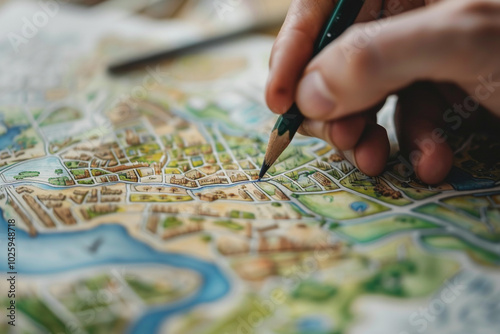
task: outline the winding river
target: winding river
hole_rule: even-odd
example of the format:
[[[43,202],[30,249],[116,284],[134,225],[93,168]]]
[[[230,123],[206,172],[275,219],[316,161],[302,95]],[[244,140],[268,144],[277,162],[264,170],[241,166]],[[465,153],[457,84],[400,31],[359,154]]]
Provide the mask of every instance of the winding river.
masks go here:
[[[212,302],[225,296],[230,291],[230,283],[222,271],[214,264],[200,259],[181,254],[161,252],[142,242],[135,239],[128,234],[125,228],[117,224],[107,224],[85,231],[46,233],[41,233],[35,238],[30,237],[26,231],[16,228],[17,259],[16,264],[18,274],[27,275],[33,275],[52,274],[82,268],[107,265],[131,265],[135,264],[158,265],[166,265],[191,270],[200,275],[202,282],[198,290],[192,295],[184,299],[171,304],[149,308],[129,327],[129,333],[137,334],[158,332],[162,324],[168,317],[188,310],[200,304]],[[6,229],[7,223],[0,207],[0,222],[2,239],[5,240],[7,236]],[[1,255],[0,270],[7,272],[6,250],[2,250]],[[100,238],[103,242],[96,252],[90,253],[87,248]],[[5,247],[6,243],[1,243]]]

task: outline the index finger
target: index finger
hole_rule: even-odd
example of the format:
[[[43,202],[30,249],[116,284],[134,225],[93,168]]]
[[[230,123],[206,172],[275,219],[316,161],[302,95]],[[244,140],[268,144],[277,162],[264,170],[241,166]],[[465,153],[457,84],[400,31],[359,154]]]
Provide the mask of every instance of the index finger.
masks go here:
[[[337,1],[331,0],[293,0],[284,23],[272,49],[270,64],[270,71],[266,91],[266,100],[269,107],[273,112],[281,114],[287,111],[295,99],[295,93],[298,82],[305,68],[311,59],[315,42],[324,24],[332,12]],[[426,0],[367,0],[355,22],[365,22],[377,19],[380,13],[385,17],[396,15],[423,5]]]
[[[269,78],[266,90],[266,100],[271,110],[277,113],[284,113],[293,104],[295,89],[304,69],[311,59],[315,42],[324,24],[334,9],[336,1],[328,0],[293,0],[284,23],[275,42],[271,53]],[[357,21],[365,21],[376,18],[376,13],[380,11],[381,0],[369,0],[363,7]]]

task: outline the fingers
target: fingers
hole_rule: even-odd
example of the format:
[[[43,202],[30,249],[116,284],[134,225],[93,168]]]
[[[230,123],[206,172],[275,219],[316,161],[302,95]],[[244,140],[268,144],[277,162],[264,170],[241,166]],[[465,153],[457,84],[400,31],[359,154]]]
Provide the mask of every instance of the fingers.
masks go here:
[[[447,105],[440,95],[438,95],[437,90],[431,89],[429,84],[418,83],[413,85],[399,93],[399,98],[396,113],[396,127],[401,151],[409,160],[412,164],[418,178],[424,182],[430,184],[436,184],[444,180],[452,166],[453,158],[453,152],[446,142],[446,135],[444,134],[443,119],[442,117]]]
[[[294,0],[291,5],[286,19],[273,47],[270,62],[270,72],[266,90],[266,100],[269,107],[272,111],[282,114],[290,107],[294,100],[296,87],[304,69],[311,59],[314,45],[325,22],[332,12],[335,4],[333,0]],[[356,22],[364,22],[377,19],[381,10],[382,0],[371,0],[365,2]],[[391,7],[384,10],[387,15],[396,14],[413,7],[415,3],[420,3],[424,0],[409,1],[411,0],[401,0],[396,6],[388,4],[394,1],[385,1],[386,5]]]
[[[296,95],[297,104],[305,116],[312,119],[325,121],[342,118],[370,107],[392,93],[418,80],[460,80],[467,54],[457,42],[462,31],[453,20],[454,14],[449,12],[451,6],[459,7],[452,2],[445,1],[423,8],[418,9],[387,19],[355,25],[317,56],[308,66],[303,77],[299,83]]]
[[[328,122],[316,121],[307,119],[303,122],[300,133],[305,135],[317,137],[322,139],[329,143],[332,146],[341,151],[353,149],[359,140],[367,124],[367,115],[356,115],[354,116],[336,121]]]
[[[353,153],[356,165],[362,172],[369,176],[375,176],[381,174],[385,167],[390,151],[390,146],[386,130],[378,124],[372,123],[367,127]]]
[[[280,114],[286,112],[293,102],[296,84],[301,76],[303,70],[311,58],[313,51],[315,40],[328,16],[332,11],[334,6],[334,2],[330,0],[295,0],[292,3],[282,28],[274,44],[270,61],[270,72],[266,90],[266,97],[267,103],[271,110]]]
[[[374,114],[369,112],[332,122],[323,122],[306,119],[303,124],[301,130],[302,134],[313,136],[323,139],[342,153],[344,157],[364,173],[371,176],[377,175],[383,171],[389,154],[389,141],[385,129],[375,123]]]

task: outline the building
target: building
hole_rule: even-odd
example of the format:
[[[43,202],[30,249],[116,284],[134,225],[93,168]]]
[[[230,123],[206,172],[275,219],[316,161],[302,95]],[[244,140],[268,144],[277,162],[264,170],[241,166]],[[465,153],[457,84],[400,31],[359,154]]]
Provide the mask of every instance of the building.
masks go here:
[[[151,233],[156,234],[157,229],[159,221],[159,216],[154,214],[149,217],[149,218],[146,225],[146,229],[151,232]]]
[[[29,233],[31,237],[33,237],[37,235],[37,231],[33,225],[31,221],[16,203],[15,201],[8,201],[9,205],[14,209],[17,214],[26,225],[28,228]]]
[[[244,200],[251,200],[250,196],[248,194],[245,190],[241,189],[239,189],[238,192],[239,196]]]
[[[98,195],[97,189],[93,188],[95,189],[92,189],[91,194],[89,198],[87,200],[88,203],[96,203],[98,199],[97,195]]]
[[[239,182],[248,181],[248,179],[244,174],[240,173],[235,173],[230,176],[231,183],[232,182],[234,183]]]
[[[77,222],[72,213],[70,209],[65,207],[60,207],[58,208],[54,208],[54,213],[55,215],[63,224],[68,225],[75,225]]]
[[[199,181],[200,185],[202,186],[206,185],[219,184],[223,183],[221,179],[218,175],[214,175],[216,176],[211,176],[207,178],[203,179]]]
[[[262,192],[258,190],[254,190],[253,193],[256,197],[259,200],[264,201],[269,199],[262,193]]]
[[[122,165],[114,167],[109,167],[105,169],[113,173],[119,172],[131,169],[146,167],[149,167],[149,164],[145,163],[133,163],[135,164],[127,165]]]
[[[277,189],[275,190],[275,194],[278,198],[279,199],[284,201],[288,201],[289,199],[281,190]]]
[[[183,225],[178,227],[172,228],[165,230],[162,237],[164,240],[183,235],[199,232],[203,230],[203,224],[193,223],[191,224]]]
[[[125,137],[126,143],[130,146],[134,146],[139,145],[141,144],[140,137],[131,129],[127,129],[125,132]]]
[[[320,172],[316,172],[311,176],[323,186],[326,187],[331,185],[331,180],[322,173]]]
[[[103,186],[101,189],[101,194],[104,195],[120,195],[122,194],[122,190],[120,189],[113,189],[109,187]]]
[[[199,194],[195,194],[198,196],[200,200],[205,201],[212,202],[218,200],[219,198],[218,194],[214,193],[197,193]]]
[[[170,179],[169,183],[177,185],[182,185],[188,187],[196,187],[196,182],[189,180],[182,176],[178,177],[177,178],[174,174]]]
[[[337,163],[342,161],[344,160],[339,154],[335,153],[331,155],[330,154],[329,161],[332,162],[337,162]]]
[[[137,175],[134,170],[130,170],[126,172],[126,178],[130,180],[132,182],[138,182],[138,178]]]
[[[175,206],[167,205],[153,205],[152,208],[152,212],[157,213],[178,213],[179,211]]]
[[[88,209],[84,208],[83,207],[80,211],[85,220],[89,220],[92,218],[89,214],[89,212],[94,214],[95,215],[102,215],[116,212],[119,208],[115,205],[107,204],[98,204],[90,206]]]
[[[25,193],[23,192],[29,193],[29,194],[33,192],[33,190],[24,186],[22,186],[17,188],[16,187],[16,191],[18,194]]]
[[[55,227],[55,224],[51,217],[43,209],[33,197],[29,195],[23,195],[23,198],[27,204],[35,213],[40,220],[47,228],[51,228]]]

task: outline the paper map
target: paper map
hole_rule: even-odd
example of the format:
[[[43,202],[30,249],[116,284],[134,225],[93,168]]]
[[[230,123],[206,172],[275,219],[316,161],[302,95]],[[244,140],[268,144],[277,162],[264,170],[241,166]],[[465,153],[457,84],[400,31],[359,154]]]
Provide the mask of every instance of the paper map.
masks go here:
[[[500,262],[500,166],[491,153],[499,150],[500,142],[481,135],[453,139],[456,148],[454,168],[447,182],[430,188],[409,175],[403,162],[394,157],[383,176],[372,178],[363,175],[321,140],[298,136],[261,183],[256,181],[274,119],[262,99],[272,38],[253,37],[117,78],[107,76],[104,69],[110,60],[188,36],[195,36],[196,28],[187,33],[180,23],[171,25],[71,12],[62,9],[15,53],[9,37],[0,41],[0,201],[2,289],[0,299],[3,309],[0,333],[194,333],[198,334],[255,333],[407,333],[497,333],[500,328],[499,266]],[[3,31],[21,32],[23,15],[29,18],[41,8],[34,6],[13,6],[2,14]],[[149,31],[156,34],[147,40],[131,33]],[[15,297],[7,295],[13,278]],[[8,306],[15,299],[14,319]],[[7,253],[7,247],[15,247],[15,255]],[[95,22],[92,29],[80,23]]]

